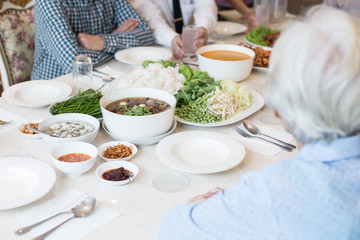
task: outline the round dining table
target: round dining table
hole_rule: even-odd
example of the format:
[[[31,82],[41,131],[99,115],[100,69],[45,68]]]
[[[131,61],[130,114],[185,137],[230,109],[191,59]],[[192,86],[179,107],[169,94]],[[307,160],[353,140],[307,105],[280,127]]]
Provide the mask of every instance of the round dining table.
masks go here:
[[[164,216],[176,205],[186,203],[191,198],[197,195],[202,194],[215,187],[220,187],[225,189],[239,181],[242,175],[250,171],[255,171],[286,158],[293,157],[297,154],[297,149],[291,152],[281,151],[275,155],[271,156],[247,149],[243,161],[231,169],[216,173],[202,174],[182,172],[171,168],[163,164],[157,157],[155,152],[157,144],[147,145],[138,145],[138,152],[130,161],[138,166],[139,172],[132,182],[124,185],[116,186],[105,184],[97,178],[95,171],[97,167],[105,161],[98,156],[94,166],[88,171],[80,176],[74,177],[68,177],[54,166],[50,156],[51,149],[41,138],[34,139],[21,136],[16,127],[0,135],[0,158],[11,156],[26,157],[37,159],[49,165],[55,170],[56,176],[55,184],[47,194],[35,201],[20,207],[0,211],[0,239],[30,239],[39,235],[35,230],[21,236],[15,236],[14,231],[27,224],[22,219],[26,212],[36,214],[30,211],[71,190],[87,193],[90,196],[95,197],[98,204],[116,213],[116,217],[98,226],[94,225],[89,225],[85,235],[76,235],[77,229],[73,229],[74,235],[84,240],[113,239],[156,239],[159,224]],[[186,177],[189,181],[184,190],[177,192],[165,192],[157,190],[153,185],[154,178],[166,173],[174,173]],[[12,105],[0,98],[0,109],[13,113],[31,121],[46,119],[50,116],[47,106],[34,108],[17,106]],[[209,131],[228,135],[232,133],[235,126],[240,125],[241,121],[229,125],[203,128],[178,122],[173,134],[190,131]],[[239,83],[261,94],[266,82],[267,71],[253,70],[249,77]],[[226,36],[210,36],[210,42],[217,43],[239,44],[244,41],[245,33]],[[118,61],[114,59],[103,65],[125,73],[130,73],[135,67]],[[102,144],[113,140],[101,127],[93,143],[97,148]],[[265,105],[264,107],[245,119],[252,121],[258,120],[262,113],[268,109]],[[54,79],[71,84],[71,73]],[[53,233],[61,231],[61,227]],[[291,141],[295,145],[295,140]]]

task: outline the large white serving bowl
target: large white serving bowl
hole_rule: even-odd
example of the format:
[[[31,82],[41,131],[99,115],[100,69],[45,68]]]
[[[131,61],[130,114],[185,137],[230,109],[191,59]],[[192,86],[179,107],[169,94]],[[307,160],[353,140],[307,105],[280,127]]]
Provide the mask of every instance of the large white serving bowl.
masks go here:
[[[176,103],[175,97],[169,93],[158,89],[150,88],[124,88],[115,91],[102,97],[100,101],[100,104],[103,116],[103,120],[107,128],[111,133],[131,139],[138,138],[144,138],[157,136],[167,132],[170,128],[173,122]],[[131,116],[116,114],[106,109],[107,105],[117,100],[132,97],[148,97],[164,101],[170,105],[170,109],[167,109],[166,111],[151,115],[139,116]]]
[[[90,143],[82,142],[69,142],[58,145],[51,150],[51,156],[54,164],[59,170],[72,177],[79,176],[92,168],[96,160],[98,153],[98,148]],[[57,159],[62,156],[71,153],[81,153],[86,154],[91,156],[92,158],[88,160],[80,162],[64,162]]]
[[[204,46],[197,50],[197,54],[199,66],[199,70],[208,72],[211,77],[215,78],[215,80],[231,80],[236,82],[244,80],[250,75],[252,68],[255,55],[254,51],[248,48],[242,46],[229,44],[216,44],[212,45]],[[240,52],[249,55],[250,57],[249,59],[236,61],[230,61],[216,60],[205,57],[200,54],[215,50],[223,50]]]
[[[76,113],[68,113],[62,114],[52,116],[40,122],[39,127],[38,125],[39,130],[44,131],[53,123],[64,122],[69,121],[84,122],[93,126],[94,130],[86,135],[76,137],[66,138],[54,137],[49,135],[41,134],[42,139],[50,146],[55,146],[67,142],[72,142],[76,141],[87,142],[91,143],[95,138],[98,132],[100,125],[99,121],[95,118],[91,116],[86,114]]]

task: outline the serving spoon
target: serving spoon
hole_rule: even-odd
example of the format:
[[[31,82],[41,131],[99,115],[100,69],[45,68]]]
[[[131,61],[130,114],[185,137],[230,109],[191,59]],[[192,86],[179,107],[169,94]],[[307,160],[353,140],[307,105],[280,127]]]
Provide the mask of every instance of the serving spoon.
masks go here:
[[[73,208],[71,210],[73,214],[73,216],[48,231],[37,237],[33,238],[33,240],[40,240],[45,239],[48,235],[54,231],[59,227],[70,220],[74,218],[77,218],[84,217],[91,213],[93,210],[94,209],[96,200],[92,197],[89,197],[85,199],[79,204]]]
[[[292,149],[295,149],[296,147],[295,145],[288,143],[285,142],[278,139],[265,134],[261,133],[258,127],[250,122],[246,120],[244,120],[243,123],[244,127],[251,133],[255,135],[258,135],[267,137],[276,141]]]
[[[53,135],[40,130],[31,126],[27,126],[27,130],[28,129],[37,133],[46,135],[54,137],[57,137]]]
[[[30,231],[35,227],[53,218],[62,214],[71,213],[75,215],[71,218],[70,218],[61,224],[51,230],[52,231],[67,221],[71,219],[76,216],[85,216],[89,214],[94,207],[95,205],[95,198],[91,197],[88,197],[85,199],[77,205],[68,211],[61,212],[41,221],[33,224],[26,227],[21,228],[15,231],[16,236],[17,235],[21,235],[26,233]],[[43,239],[41,238],[35,238],[38,239]],[[50,232],[49,230],[48,235]]]

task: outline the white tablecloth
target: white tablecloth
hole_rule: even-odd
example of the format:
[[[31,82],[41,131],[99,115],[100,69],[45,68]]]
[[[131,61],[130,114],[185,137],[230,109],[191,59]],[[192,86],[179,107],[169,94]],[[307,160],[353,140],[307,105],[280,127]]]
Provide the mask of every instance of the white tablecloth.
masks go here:
[[[17,237],[12,233],[24,224],[17,216],[26,211],[71,190],[76,190],[87,193],[92,196],[96,197],[97,201],[115,211],[121,215],[110,222],[100,227],[81,239],[94,240],[111,238],[126,239],[156,239],[158,225],[166,213],[177,204],[185,203],[189,199],[196,195],[203,193],[216,186],[226,188],[238,181],[243,173],[261,168],[285,158],[295,156],[297,150],[290,153],[282,152],[274,156],[268,156],[248,150],[243,162],[235,168],[224,172],[213,174],[193,174],[181,173],[189,178],[189,185],[185,190],[177,193],[166,193],[156,190],[152,185],[152,179],[161,174],[174,171],[164,165],[156,158],[155,151],[156,145],[140,146],[137,154],[131,161],[139,167],[140,173],[131,184],[116,186],[106,185],[98,180],[94,172],[97,166],[105,161],[99,159],[91,170],[77,178],[68,178],[61,172],[56,169],[49,157],[50,149],[41,139],[29,139],[21,136],[15,128],[0,135],[0,156],[19,154],[30,155],[47,163],[55,169],[57,177],[55,185],[51,191],[42,198],[26,206],[10,210],[0,211],[0,239],[28,239],[33,236],[29,233],[23,237]],[[29,108],[10,106],[0,99],[0,108],[28,119],[43,119],[49,116],[47,108]],[[253,71],[249,78],[240,83],[252,89],[261,93],[266,79],[266,73]],[[209,128],[193,127],[179,123],[174,133],[183,131],[202,130],[213,131],[231,135],[233,129],[238,123],[227,126]],[[133,67],[112,60],[104,65],[126,73],[132,71]],[[101,128],[93,144],[99,146],[103,143],[113,139]],[[244,33],[228,38],[211,39],[221,43],[240,43],[244,38]],[[71,75],[66,75],[56,79],[67,82],[71,82]],[[251,120],[258,119],[262,110],[247,118]]]

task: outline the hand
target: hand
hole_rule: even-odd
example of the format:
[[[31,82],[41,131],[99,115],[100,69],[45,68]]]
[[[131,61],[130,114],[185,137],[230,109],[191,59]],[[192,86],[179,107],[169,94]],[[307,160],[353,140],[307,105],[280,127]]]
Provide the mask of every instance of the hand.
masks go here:
[[[193,202],[191,203],[198,202],[202,202],[218,193],[219,192],[224,190],[224,189],[217,187],[213,189],[212,189],[206,193],[201,195],[196,196],[189,200],[189,202]]]
[[[178,58],[178,59],[183,57],[184,56],[184,52],[182,48],[183,47],[183,43],[181,35],[177,34],[179,35],[177,35],[172,39],[172,43],[171,44],[173,53],[176,58]]]
[[[104,39],[101,36],[97,35],[92,35],[84,33],[79,33],[77,37],[78,40],[81,47],[97,51],[101,51],[104,49],[105,43]]]
[[[128,18],[130,19],[128,19],[114,30],[113,32],[124,32],[131,31],[137,28],[139,24],[138,20],[136,19]]]
[[[246,20],[248,24],[248,31],[250,31],[254,28],[258,27],[258,26],[256,22],[256,18],[254,12],[255,11],[250,11],[245,17]]]
[[[208,34],[207,30],[203,27],[198,27],[198,33],[195,37],[195,40],[194,45],[198,48],[203,46],[207,44],[206,43],[208,39]]]

